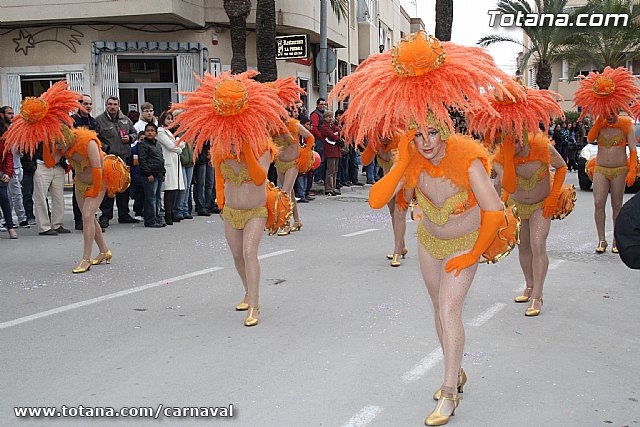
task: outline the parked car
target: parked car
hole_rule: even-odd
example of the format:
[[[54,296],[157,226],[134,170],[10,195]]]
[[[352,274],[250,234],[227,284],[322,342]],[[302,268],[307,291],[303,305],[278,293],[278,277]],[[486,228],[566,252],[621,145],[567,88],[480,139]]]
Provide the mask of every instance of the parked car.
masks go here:
[[[585,170],[585,166],[589,160],[597,156],[598,145],[594,143],[589,143],[580,151],[577,162],[578,164],[578,178],[580,190],[589,191],[592,187],[592,182]],[[626,187],[626,191],[632,193],[637,193],[640,189],[640,178],[637,178],[633,186]],[[636,124],[635,127],[636,137],[640,136],[640,124]],[[627,152],[627,156],[629,156],[629,146],[626,147]],[[636,148],[640,147],[640,146],[636,140]]]

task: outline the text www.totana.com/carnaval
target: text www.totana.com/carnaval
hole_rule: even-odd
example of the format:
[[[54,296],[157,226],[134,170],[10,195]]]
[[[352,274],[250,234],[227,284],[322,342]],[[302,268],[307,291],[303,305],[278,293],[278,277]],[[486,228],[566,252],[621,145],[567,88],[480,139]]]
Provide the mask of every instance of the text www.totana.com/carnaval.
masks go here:
[[[14,407],[14,413],[17,418],[120,418],[149,418],[158,419],[163,417],[170,418],[230,418],[234,416],[234,405],[230,404],[226,406],[204,406],[192,407],[184,406],[180,407],[176,406],[167,406],[160,404],[156,407],[123,407],[119,409],[112,407],[96,407],[80,405],[76,406],[44,407]]]

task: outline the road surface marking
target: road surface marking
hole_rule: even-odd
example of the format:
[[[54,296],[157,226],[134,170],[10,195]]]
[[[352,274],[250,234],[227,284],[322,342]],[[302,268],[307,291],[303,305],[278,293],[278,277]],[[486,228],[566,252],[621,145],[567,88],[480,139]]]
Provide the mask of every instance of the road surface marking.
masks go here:
[[[296,250],[292,249],[285,249],[287,250],[282,250],[274,252],[261,255],[258,256],[259,261],[260,260],[272,257],[277,256],[291,252],[293,252]]]
[[[343,427],[361,427],[365,426],[374,420],[377,415],[383,411],[383,407],[373,406],[367,406],[363,408],[348,421]]]
[[[132,288],[90,299],[52,309],[6,322],[0,323],[0,330],[31,321],[43,318],[75,309],[117,298],[175,282],[222,270],[222,267],[213,267],[166,279],[164,279],[137,287]]]
[[[468,325],[474,327],[481,326],[489,320],[507,305],[504,303],[496,303],[490,307],[471,321]]]
[[[401,377],[404,382],[413,382],[421,377],[432,368],[443,358],[442,348],[438,347],[421,360],[413,369],[407,372]]]
[[[377,229],[367,229],[348,234],[343,235],[342,237],[351,237],[363,234],[369,233],[375,231],[379,230]]]

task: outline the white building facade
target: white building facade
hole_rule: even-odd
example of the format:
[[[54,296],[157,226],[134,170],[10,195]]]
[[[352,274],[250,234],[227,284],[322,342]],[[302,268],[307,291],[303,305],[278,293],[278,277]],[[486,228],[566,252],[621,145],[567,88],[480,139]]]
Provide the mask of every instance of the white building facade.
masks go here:
[[[17,112],[23,97],[39,95],[57,80],[66,79],[73,90],[91,95],[94,99],[95,113],[101,113],[107,96],[120,97],[122,111],[137,110],[147,100],[154,105],[157,114],[182,97],[178,92],[193,91],[197,83],[196,77],[208,72],[216,74],[229,69],[232,55],[228,17],[225,13],[222,0],[83,0],[58,0],[51,2],[36,0],[0,0],[0,98],[2,105],[11,105]],[[410,18],[397,0],[350,0],[350,15],[339,22],[329,7],[328,32],[329,46],[337,58],[335,69],[329,75],[330,88],[340,78],[352,72],[369,54],[388,49],[403,36],[424,26],[421,20]],[[278,77],[294,76],[308,94],[305,101],[312,109],[318,96],[318,79],[314,56],[318,50],[320,27],[320,0],[276,0],[277,35],[307,35],[309,58],[278,61]],[[255,22],[255,0],[248,18],[246,54],[249,69],[256,67]]]

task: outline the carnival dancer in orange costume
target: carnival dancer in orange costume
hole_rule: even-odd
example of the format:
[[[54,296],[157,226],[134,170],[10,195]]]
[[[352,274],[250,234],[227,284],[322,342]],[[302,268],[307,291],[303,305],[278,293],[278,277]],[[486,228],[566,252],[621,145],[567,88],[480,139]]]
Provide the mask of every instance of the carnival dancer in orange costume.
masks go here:
[[[389,52],[372,55],[352,74],[341,80],[330,96],[349,97],[349,106],[343,118],[345,131],[359,143],[371,135],[391,136],[395,129],[411,129],[398,140],[398,162],[370,191],[369,203],[374,208],[381,208],[399,191],[404,191],[408,199],[415,190],[423,215],[418,231],[418,253],[421,271],[434,308],[436,331],[444,353],[444,382],[434,396],[438,401],[435,410],[424,420],[427,425],[445,425],[458,405],[466,377],[460,366],[464,345],[464,329],[461,316],[465,298],[473,280],[480,257],[495,239],[504,218],[503,207],[490,181],[488,157],[483,147],[471,138],[454,134],[448,107],[464,111],[476,106],[495,112],[480,91],[494,87],[504,90],[497,79],[507,79],[484,50],[443,43],[422,31],[405,37]]]
[[[638,161],[632,118],[617,116],[621,110],[632,116],[630,106],[640,94],[640,88],[635,84],[636,80],[629,71],[622,67],[616,68],[606,67],[602,73],[592,72],[582,81],[574,97],[574,104],[583,108],[580,120],[588,113],[597,120],[587,135],[588,142],[598,141],[598,152],[593,173],[593,188],[595,208],[594,214],[599,242],[595,250],[599,253],[604,253],[608,245],[605,236],[605,207],[609,193],[611,193],[611,204],[614,224],[622,206],[625,184],[631,186],[635,181]],[[611,252],[618,253],[614,238]],[[626,147],[629,146],[630,154],[627,160]]]
[[[390,260],[390,266],[397,267],[401,265],[400,258],[405,258],[408,251],[405,245],[406,221],[406,215],[408,207],[408,203],[403,190],[389,200],[387,204],[391,218],[394,237],[394,249],[392,254],[388,254],[386,258]],[[373,136],[362,154],[361,158],[362,164],[366,166],[372,162],[375,156],[378,163],[382,168],[385,175],[389,173],[397,160],[398,145],[401,135],[397,134],[394,138],[377,138]]]
[[[303,224],[300,218],[293,188],[299,172],[305,173],[310,170],[314,159],[312,151],[314,138],[312,134],[293,117],[286,117],[286,123],[288,131],[283,133],[273,135],[273,141],[278,148],[275,161],[278,177],[278,181],[282,188],[289,196],[293,205],[293,215],[294,221],[293,226],[288,223],[278,232],[278,236],[284,236],[301,229]],[[275,89],[278,97],[290,115],[296,108],[296,103],[300,101],[299,95],[306,93],[294,81],[293,76],[285,79],[279,79],[264,84]],[[306,146],[301,148],[299,142],[301,135],[304,139]]]
[[[41,142],[43,146],[43,158],[47,167],[51,167],[64,156],[75,171],[75,192],[82,215],[84,247],[82,260],[72,273],[85,273],[92,266],[105,261],[109,264],[113,256],[106,243],[95,215],[106,192],[112,195],[127,188],[130,181],[129,171],[125,164],[114,159],[115,156],[105,156],[100,147],[100,141],[95,132],[83,128],[71,129],[73,122],[70,113],[83,108],[77,101],[83,97],[78,93],[69,90],[65,80],[56,83],[39,98],[29,97],[22,101],[20,113],[4,137],[24,153],[32,153]],[[94,259],[90,258],[94,240],[98,246],[100,254]]]
[[[525,277],[526,287],[522,295],[515,298],[516,302],[523,303],[531,300],[531,305],[525,310],[525,316],[537,316],[540,312],[542,304],[543,287],[549,264],[546,246],[546,241],[549,233],[552,215],[557,212],[567,167],[563,159],[551,144],[547,134],[540,131],[539,123],[548,124],[553,117],[563,117],[563,112],[557,101],[561,97],[552,91],[527,89],[517,82],[505,82],[505,84],[520,87],[522,96],[515,96],[513,101],[491,93],[487,96],[496,110],[500,113],[499,117],[492,116],[481,110],[475,111],[468,115],[471,130],[484,133],[487,140],[499,147],[493,158],[493,165],[497,175],[494,184],[499,195],[502,189],[502,200],[509,206],[515,205],[521,221],[519,252],[519,261]],[[553,180],[548,166],[556,168]]]
[[[243,301],[235,307],[239,311],[248,311],[244,324],[248,326],[258,325],[260,311],[259,300],[260,267],[258,259],[259,244],[264,230],[268,223],[275,202],[268,202],[268,188],[267,171],[275,152],[270,132],[281,133],[288,132],[282,117],[287,117],[287,113],[272,89],[252,79],[259,73],[249,71],[241,74],[233,75],[224,72],[219,78],[206,74],[196,92],[187,93],[184,101],[172,107],[185,111],[176,117],[177,133],[184,133],[182,138],[187,141],[194,141],[196,156],[207,141],[211,141],[211,157],[215,167],[217,203],[221,210],[226,238],[232,253],[235,266],[244,286],[245,294]],[[290,216],[290,208],[287,197],[287,208]]]

